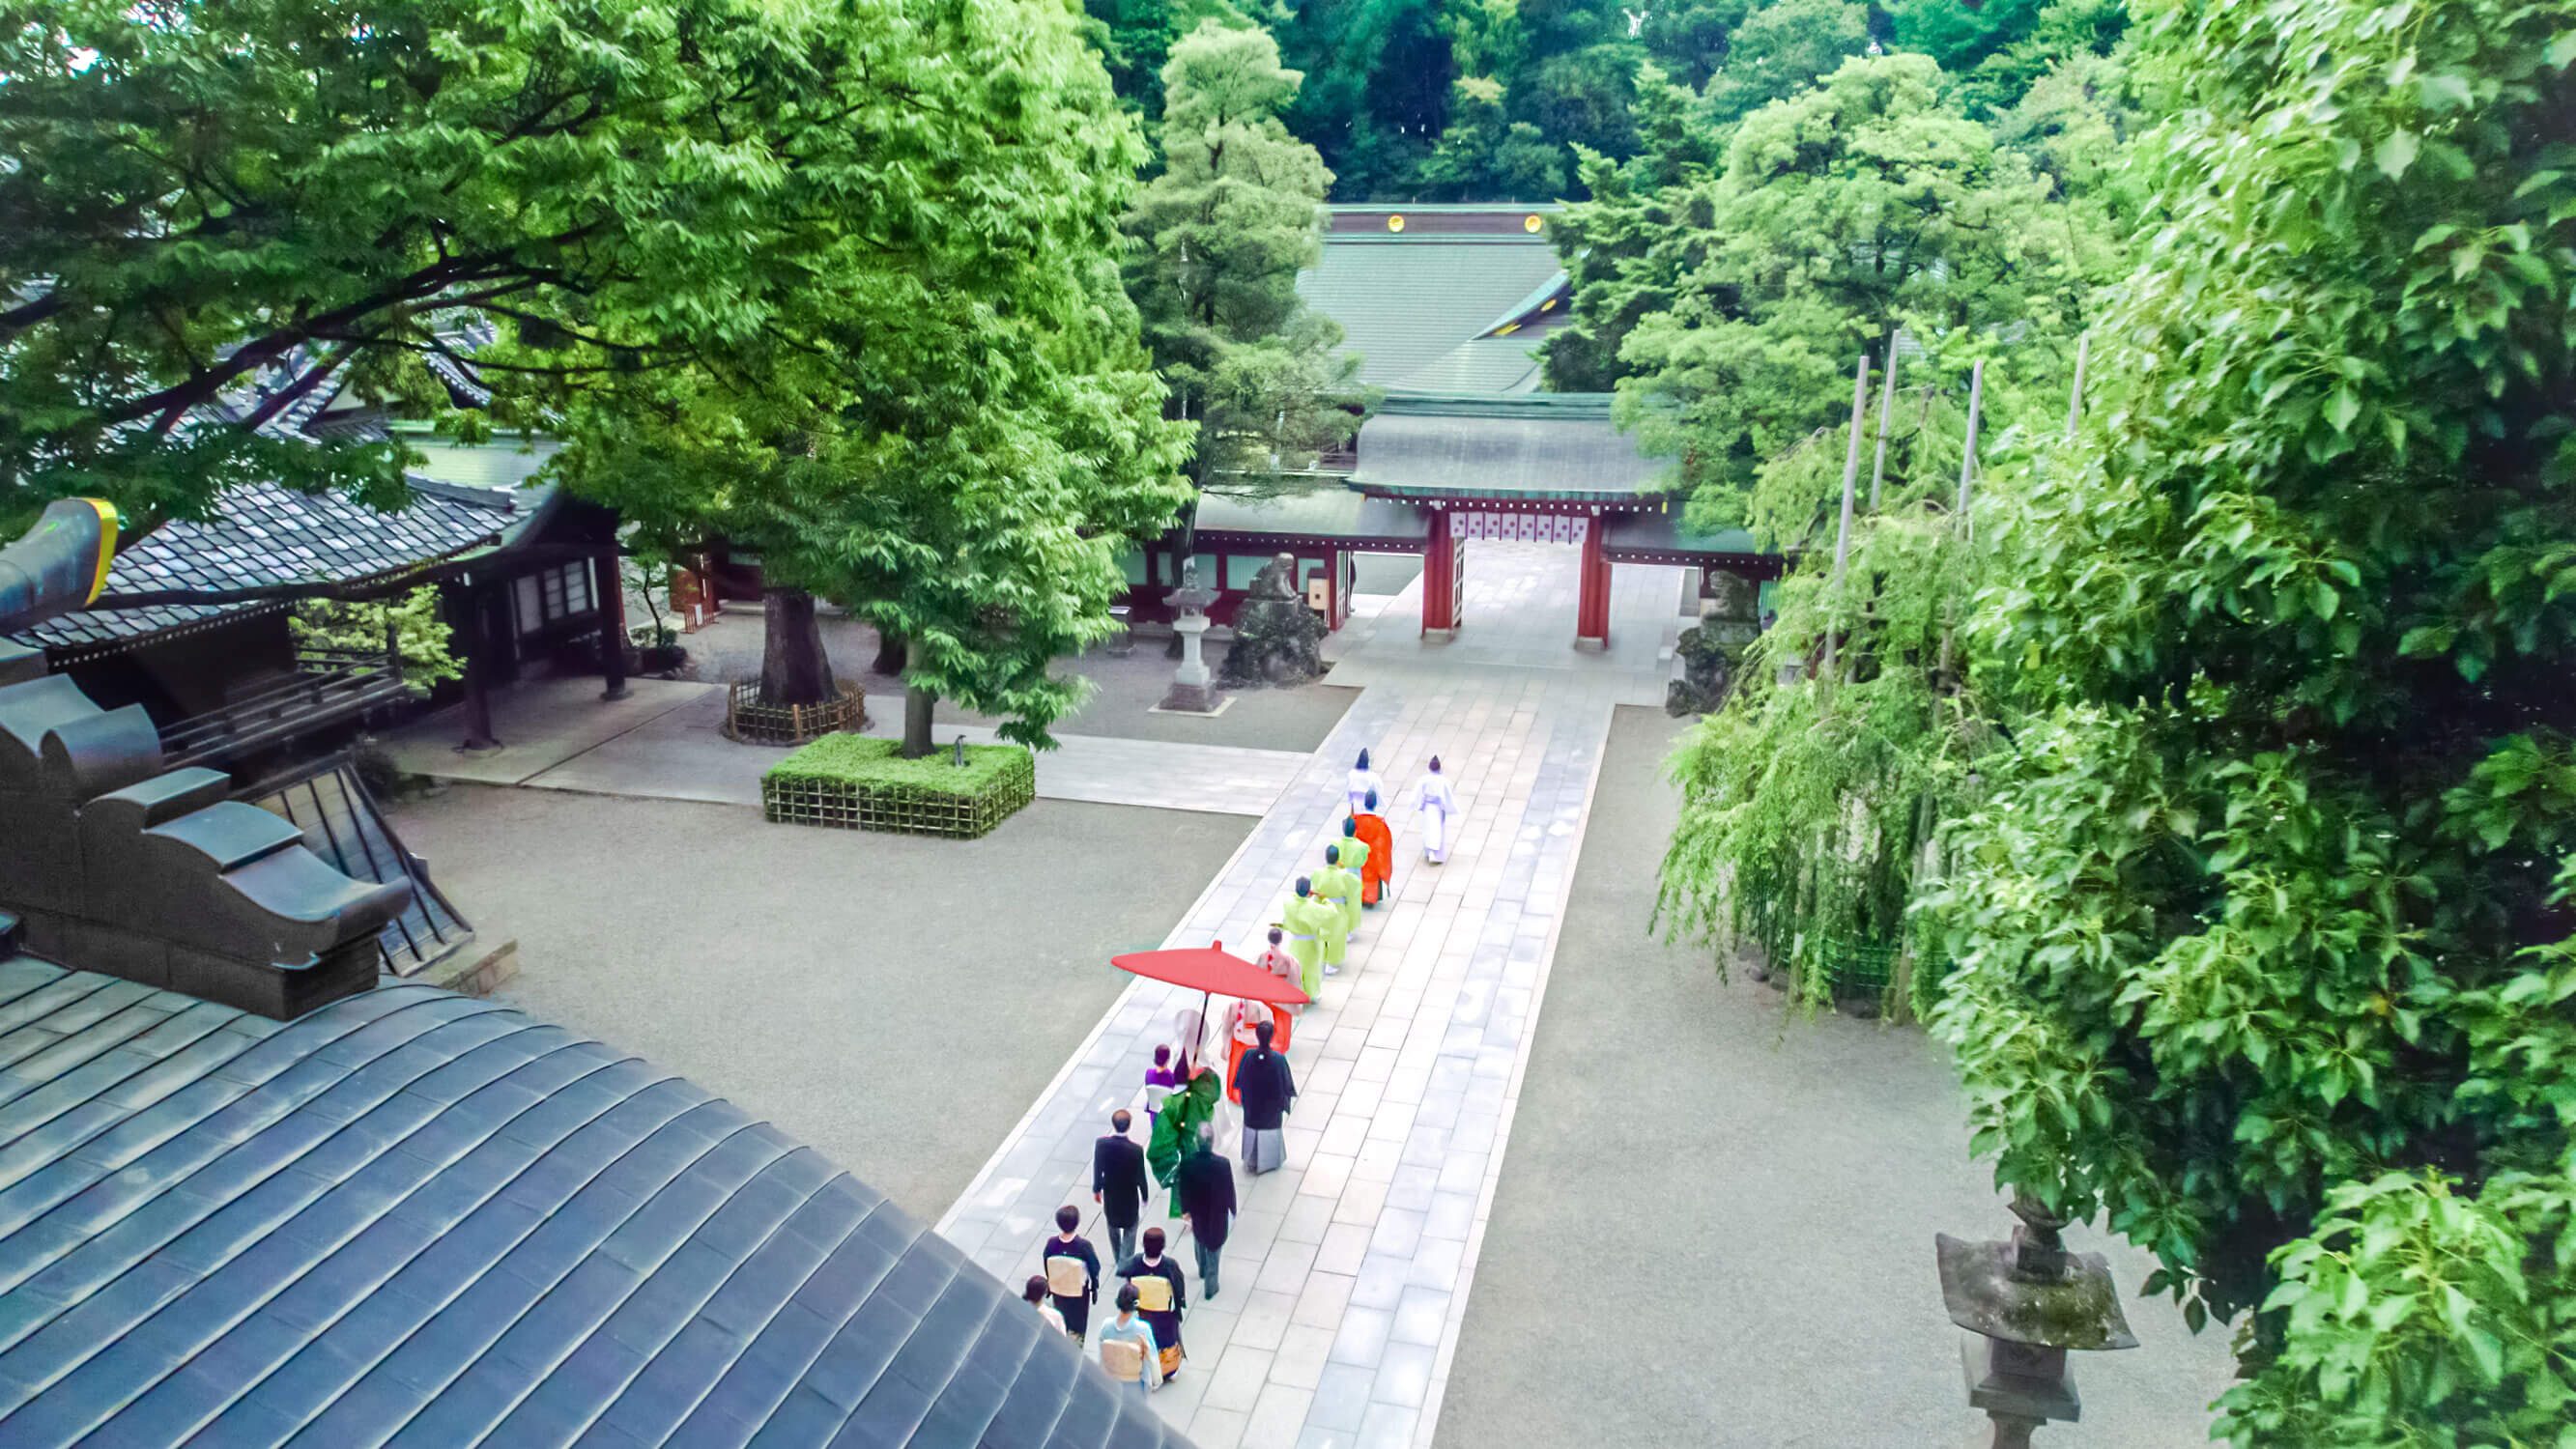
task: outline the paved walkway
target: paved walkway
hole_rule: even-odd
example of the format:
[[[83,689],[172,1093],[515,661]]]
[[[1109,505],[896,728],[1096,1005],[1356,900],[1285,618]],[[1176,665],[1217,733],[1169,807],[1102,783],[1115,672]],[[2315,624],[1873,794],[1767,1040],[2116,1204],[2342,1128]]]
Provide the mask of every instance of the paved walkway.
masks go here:
[[[574,678],[518,684],[496,696],[494,731],[506,747],[477,757],[457,752],[461,716],[451,708],[390,735],[385,746],[403,770],[441,778],[611,795],[759,806],[761,776],[785,751],[736,743],[720,734],[726,699],[721,686],[645,679],[631,681],[633,697],[610,705],[599,701],[599,680]],[[1038,756],[1037,791],[1042,798],[1256,816],[1266,815],[1311,757],[1306,753],[1059,733],[1060,748]],[[992,743],[994,730],[974,725],[940,724],[935,736],[943,746],[961,734],[972,743]],[[869,732],[883,734],[901,718],[878,710]]]
[[[1187,1319],[1188,1369],[1153,1402],[1204,1448],[1428,1445],[1439,1414],[1614,704],[1660,702],[1678,613],[1678,570],[1620,568],[1608,654],[1573,651],[1575,556],[1572,548],[1476,542],[1468,560],[1465,626],[1453,645],[1419,643],[1419,582],[1345,642],[1334,681],[1369,686],[1166,942],[1251,944],[1338,826],[1345,773],[1360,747],[1399,794],[1438,753],[1461,798],[1463,820],[1445,867],[1424,866],[1411,820],[1397,813],[1396,898],[1366,919],[1347,966],[1300,1021],[1290,1056],[1302,1093],[1288,1122],[1286,1169],[1243,1183],[1243,1209],[1225,1249],[1224,1294]],[[1005,1282],[1029,1275],[1056,1207],[1083,1205],[1094,1242],[1106,1244],[1087,1190],[1090,1147],[1115,1107],[1136,1104],[1151,1052],[1198,995],[1144,980],[1132,984],[939,1225]]]

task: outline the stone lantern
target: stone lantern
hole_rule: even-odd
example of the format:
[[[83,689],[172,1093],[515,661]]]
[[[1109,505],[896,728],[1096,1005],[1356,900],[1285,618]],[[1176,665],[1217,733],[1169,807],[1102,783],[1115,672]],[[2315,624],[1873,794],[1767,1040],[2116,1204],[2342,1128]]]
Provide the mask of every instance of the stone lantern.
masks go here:
[[[2080,1403],[2069,1367],[2068,1352],[2136,1348],[2103,1255],[2068,1253],[2061,1239],[2063,1221],[2027,1195],[2016,1194],[2010,1209],[2021,1221],[2010,1241],[1969,1242],[1936,1233],[1938,1271],[1948,1314],[1965,1332],[1962,1348],[1970,1404],[1994,1422],[1992,1449],[2028,1449],[2033,1432],[2045,1422],[2079,1420]]]
[[[1215,713],[1222,704],[1202,655],[1204,635],[1211,625],[1203,610],[1218,596],[1199,585],[1197,559],[1184,561],[1181,587],[1165,597],[1165,603],[1177,611],[1172,627],[1183,648],[1182,661],[1175,672],[1174,683],[1157,708],[1169,712]]]

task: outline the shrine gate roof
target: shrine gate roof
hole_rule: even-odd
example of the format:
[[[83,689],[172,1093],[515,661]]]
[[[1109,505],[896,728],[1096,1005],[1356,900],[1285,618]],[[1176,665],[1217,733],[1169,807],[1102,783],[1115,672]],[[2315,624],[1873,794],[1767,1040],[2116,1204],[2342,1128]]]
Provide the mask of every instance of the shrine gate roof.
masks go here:
[[[1668,488],[1669,462],[1640,455],[1632,438],[1620,432],[1612,420],[1609,394],[1532,394],[1507,397],[1441,397],[1390,395],[1380,413],[1366,421],[1359,436],[1352,486],[1382,497],[1410,499],[1470,499],[1634,504],[1659,499]]]
[[[1330,543],[1379,543],[1414,549],[1428,536],[1429,524],[1421,509],[1399,501],[1369,497],[1337,482],[1325,482],[1267,497],[1244,497],[1211,492],[1200,495],[1195,516],[1195,531],[1270,537]]]

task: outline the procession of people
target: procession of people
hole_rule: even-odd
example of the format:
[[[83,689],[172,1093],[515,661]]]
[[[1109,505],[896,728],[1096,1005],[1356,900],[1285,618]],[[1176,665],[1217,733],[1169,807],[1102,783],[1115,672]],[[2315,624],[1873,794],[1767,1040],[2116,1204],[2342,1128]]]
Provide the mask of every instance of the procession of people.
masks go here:
[[[1240,1132],[1228,1132],[1246,1173],[1258,1178],[1285,1165],[1285,1117],[1292,1111],[1298,1087],[1287,1055],[1302,1006],[1235,998],[1216,1022],[1197,1006],[1176,1013],[1172,1040],[1158,1045],[1139,1091],[1149,1122],[1144,1143],[1134,1140],[1132,1112],[1123,1107],[1112,1113],[1112,1132],[1094,1145],[1093,1194],[1112,1242],[1106,1275],[1091,1243],[1079,1235],[1080,1209],[1069,1204],[1057,1213],[1057,1232],[1040,1246],[1042,1273],[1029,1279],[1027,1297],[1047,1323],[1081,1342],[1088,1334],[1111,1377],[1142,1396],[1176,1380],[1186,1359],[1182,1327],[1190,1304],[1188,1274],[1168,1251],[1175,1235],[1158,1226],[1139,1228],[1144,1205],[1160,1186],[1171,1218],[1189,1230],[1204,1303],[1219,1297],[1221,1255],[1237,1205],[1235,1163],[1218,1151],[1220,1110],[1231,1105]],[[1325,978],[1342,975],[1367,913],[1387,905],[1394,889],[1395,833],[1380,807],[1384,785],[1363,748],[1347,778],[1342,809],[1328,826],[1321,858],[1295,879],[1253,965],[1319,1002]],[[1455,792],[1435,755],[1409,794],[1425,865],[1444,864],[1460,811]],[[1096,1327],[1090,1321],[1104,1275],[1124,1280],[1114,1296],[1115,1319]]]

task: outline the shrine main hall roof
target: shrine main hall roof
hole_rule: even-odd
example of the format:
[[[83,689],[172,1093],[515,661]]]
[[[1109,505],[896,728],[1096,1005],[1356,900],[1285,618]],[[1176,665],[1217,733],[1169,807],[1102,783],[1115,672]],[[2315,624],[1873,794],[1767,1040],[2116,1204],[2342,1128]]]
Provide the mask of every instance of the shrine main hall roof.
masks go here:
[[[930,1449],[1162,1449],[1187,1443],[953,1246],[809,1148],[682,1078],[503,1004],[406,984],[365,991],[283,1023],[170,991],[12,954],[16,922],[0,915],[0,1444],[23,1449],[79,1443],[229,1449],[251,1446],[918,1445]]]

